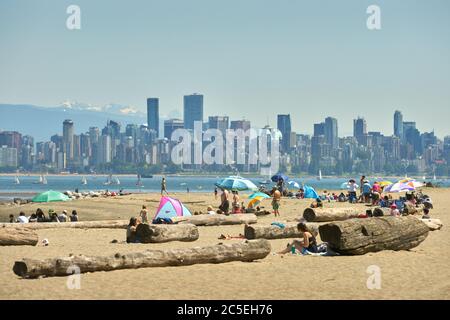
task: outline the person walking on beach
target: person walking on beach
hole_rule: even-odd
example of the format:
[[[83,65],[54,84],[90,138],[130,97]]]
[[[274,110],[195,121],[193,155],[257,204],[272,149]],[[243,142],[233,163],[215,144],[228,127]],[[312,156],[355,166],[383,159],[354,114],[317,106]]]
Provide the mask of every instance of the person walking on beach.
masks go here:
[[[273,187],[273,195],[272,206],[275,217],[280,216],[279,210],[281,198],[281,192],[276,188],[278,187]]]
[[[141,219],[142,223],[144,223],[148,224],[148,211],[145,205],[143,205],[142,208],[141,212],[140,210],[140,215],[139,215]]]
[[[169,195],[167,191],[166,181],[165,177],[163,177],[161,183],[161,194],[162,196],[164,192],[167,195]]]
[[[217,187],[215,187],[214,192],[215,200],[217,200],[218,192]]]

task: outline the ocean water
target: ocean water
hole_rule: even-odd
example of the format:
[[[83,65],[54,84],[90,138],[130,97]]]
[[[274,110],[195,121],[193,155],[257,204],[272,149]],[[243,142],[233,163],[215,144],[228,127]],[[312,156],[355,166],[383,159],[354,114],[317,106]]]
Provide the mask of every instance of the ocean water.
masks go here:
[[[118,191],[122,189],[127,192],[160,192],[160,189],[162,176],[154,175],[153,178],[141,178],[142,187],[137,186],[137,178],[135,175],[121,176],[117,176],[120,181],[120,185],[104,185],[107,180],[107,175],[86,175],[87,185],[81,184],[82,176],[73,175],[69,176],[60,175],[58,176],[46,175],[47,185],[37,184],[38,176],[19,176],[20,184],[14,184],[15,176],[0,176],[0,200],[11,199],[15,197],[30,198],[35,194],[49,190],[62,191],[73,191],[77,188],[80,192],[87,191],[96,191],[101,190]],[[167,188],[169,192],[187,192],[188,187],[190,192],[213,192],[215,183],[226,176],[166,176],[167,184]],[[320,190],[328,189],[333,190],[339,189],[342,183],[350,178],[324,178],[320,181],[313,177],[291,177],[291,179],[299,183],[308,185]],[[248,178],[257,185],[268,178],[255,176]],[[444,187],[450,187],[450,179],[435,181]],[[381,181],[386,179],[378,177],[368,178],[372,181],[378,180]],[[391,181],[396,181],[396,178],[386,178]]]

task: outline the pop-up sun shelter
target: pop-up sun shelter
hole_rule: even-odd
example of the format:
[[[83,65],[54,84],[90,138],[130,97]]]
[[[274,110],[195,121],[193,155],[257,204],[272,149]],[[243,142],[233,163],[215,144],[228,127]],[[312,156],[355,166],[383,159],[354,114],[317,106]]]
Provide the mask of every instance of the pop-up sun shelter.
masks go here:
[[[184,217],[192,215],[188,209],[178,200],[167,196],[161,197],[160,203],[155,216],[153,220],[160,218],[163,219],[170,219],[178,217]]]

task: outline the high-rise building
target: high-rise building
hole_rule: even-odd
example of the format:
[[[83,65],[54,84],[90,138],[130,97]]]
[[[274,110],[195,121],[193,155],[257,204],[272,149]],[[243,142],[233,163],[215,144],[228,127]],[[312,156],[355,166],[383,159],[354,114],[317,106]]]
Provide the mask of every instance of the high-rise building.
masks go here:
[[[357,119],[354,119],[353,136],[357,139],[359,144],[363,144],[364,137],[367,135],[367,123],[365,119],[363,118],[358,117]]]
[[[9,147],[5,145],[1,146],[0,147],[0,167],[17,167],[18,163],[18,149]]]
[[[72,160],[74,157],[74,146],[73,142],[74,130],[74,124],[72,120],[66,119],[63,123],[63,150],[66,154],[66,156],[68,160]]]
[[[321,122],[323,123],[314,124],[314,132],[313,136],[317,137],[320,136],[324,136],[325,134],[325,123]]]
[[[11,148],[15,148],[19,150],[22,144],[22,136],[19,132],[13,131],[4,131],[0,132],[0,147],[3,146],[7,146]]]
[[[281,145],[281,150],[286,153],[289,152],[290,148],[291,130],[291,122],[290,115],[288,114],[279,114],[277,117],[277,129],[281,132],[282,136]]]
[[[208,120],[208,125],[209,129],[217,129],[221,131],[223,136],[226,134],[226,131],[229,127],[229,117],[227,116],[210,116]]]
[[[97,150],[98,154],[97,161],[98,159],[98,164],[110,163],[111,162],[112,154],[111,141],[111,137],[108,135],[103,135],[99,137],[99,140]]]
[[[236,130],[241,129],[245,131],[249,130],[251,128],[251,124],[250,121],[244,120],[233,120],[235,121],[231,121],[230,125],[230,129],[232,130]]]
[[[402,113],[399,111],[395,111],[394,116],[394,136],[396,136],[400,138],[402,141],[404,138],[403,117]]]
[[[89,130],[89,136],[91,144],[97,144],[100,136],[100,131],[98,127],[90,127]]]
[[[324,128],[325,134],[325,140],[327,144],[331,145],[331,147],[335,149],[339,147],[338,128],[338,123],[336,118],[328,117],[325,120],[325,124]]]
[[[203,123],[203,95],[197,94],[190,95],[184,95],[184,128],[194,130],[194,124],[197,120]]]
[[[153,130],[157,132],[157,137],[159,137],[159,99],[157,98],[148,98],[147,101],[147,123],[149,130]]]
[[[164,137],[170,140],[173,132],[178,129],[182,129],[184,128],[184,124],[182,120],[178,119],[170,119],[164,121]]]

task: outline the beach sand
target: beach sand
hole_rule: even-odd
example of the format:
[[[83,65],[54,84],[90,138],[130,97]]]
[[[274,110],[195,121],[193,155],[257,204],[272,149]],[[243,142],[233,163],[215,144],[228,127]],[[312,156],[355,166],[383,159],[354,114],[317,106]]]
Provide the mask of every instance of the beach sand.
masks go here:
[[[448,213],[450,206],[450,189],[426,189],[425,193],[432,197],[435,208],[431,213],[432,217],[441,219],[444,225],[441,230],[432,232],[422,244],[409,251],[386,251],[358,256],[320,257],[287,255],[283,256],[271,255],[262,260],[249,263],[235,262],[220,264],[209,264],[180,267],[146,268],[81,274],[81,289],[67,289],[67,277],[40,278],[32,280],[19,278],[12,271],[13,262],[25,258],[49,258],[74,254],[97,255],[142,251],[153,248],[185,248],[238,240],[217,240],[220,234],[237,235],[245,230],[243,225],[233,226],[199,227],[200,239],[190,243],[174,242],[159,244],[111,244],[111,239],[124,240],[125,230],[92,229],[84,230],[76,229],[38,230],[40,240],[47,238],[51,244],[47,247],[14,246],[0,247],[0,299],[206,299],[405,299],[450,299],[450,219]],[[150,212],[154,213],[159,203],[159,194],[134,194],[128,196],[103,199],[86,199],[63,203],[41,204],[30,204],[19,206],[0,205],[0,221],[7,221],[9,213],[17,216],[21,209],[28,214],[40,207],[44,209],[52,208],[58,212],[64,209],[78,211],[81,220],[127,219],[138,212],[143,204],[147,205]],[[298,217],[309,204],[309,200],[283,199],[281,203],[281,219],[270,216],[259,217],[258,223],[265,224]],[[183,202],[193,211],[205,211],[207,205],[219,205],[212,194],[173,194]],[[368,290],[366,283],[369,275],[366,271],[371,264],[381,267],[381,289]],[[289,239],[271,240],[272,250],[277,252],[286,246]],[[270,199],[261,205],[270,208]],[[332,203],[333,207],[347,205]]]

